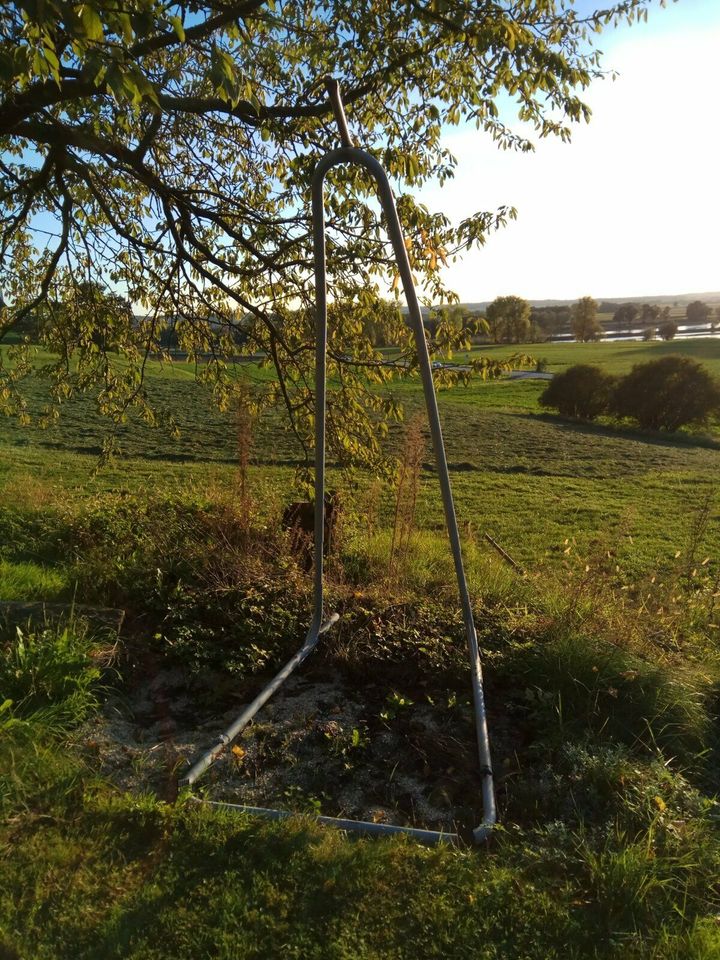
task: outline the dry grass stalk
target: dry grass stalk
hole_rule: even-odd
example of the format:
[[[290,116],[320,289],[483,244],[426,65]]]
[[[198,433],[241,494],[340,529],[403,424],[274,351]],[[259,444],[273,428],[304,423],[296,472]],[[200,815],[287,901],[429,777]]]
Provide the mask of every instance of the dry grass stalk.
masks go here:
[[[236,418],[236,430],[238,465],[238,496],[237,511],[242,526],[245,531],[249,530],[253,504],[249,486],[249,469],[253,440],[253,430],[254,422],[249,393],[246,387],[241,389],[238,395]]]
[[[405,439],[399,460],[396,498],[389,566],[389,577],[396,577],[406,557],[414,528],[421,469],[426,449],[426,442],[422,430],[422,416],[416,415],[408,423]]]

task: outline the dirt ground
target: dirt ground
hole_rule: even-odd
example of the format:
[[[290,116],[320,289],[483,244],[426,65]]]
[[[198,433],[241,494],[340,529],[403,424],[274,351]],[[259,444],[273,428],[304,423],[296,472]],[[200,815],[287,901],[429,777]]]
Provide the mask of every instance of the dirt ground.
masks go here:
[[[480,781],[468,682],[468,700],[459,699],[425,681],[410,689],[396,690],[388,676],[348,674],[338,665],[318,655],[302,665],[194,786],[194,794],[213,800],[436,829],[468,831],[481,818]],[[122,789],[134,792],[150,791],[171,802],[177,796],[177,779],[206,751],[264,685],[264,678],[240,683],[224,675],[188,676],[180,667],[142,665],[120,691],[109,695],[100,714],[79,731],[78,743],[101,773]]]

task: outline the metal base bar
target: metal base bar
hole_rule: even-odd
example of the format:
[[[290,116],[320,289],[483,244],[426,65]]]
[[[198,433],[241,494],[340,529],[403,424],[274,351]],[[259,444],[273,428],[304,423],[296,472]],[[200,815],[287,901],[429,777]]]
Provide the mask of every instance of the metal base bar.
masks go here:
[[[458,833],[430,830],[389,824],[313,815],[312,819],[317,823],[343,830],[368,835],[406,835],[426,845],[435,845],[441,843],[456,845],[460,840]],[[282,820],[299,815],[292,812],[205,799],[192,796],[193,801],[224,809],[272,820]]]

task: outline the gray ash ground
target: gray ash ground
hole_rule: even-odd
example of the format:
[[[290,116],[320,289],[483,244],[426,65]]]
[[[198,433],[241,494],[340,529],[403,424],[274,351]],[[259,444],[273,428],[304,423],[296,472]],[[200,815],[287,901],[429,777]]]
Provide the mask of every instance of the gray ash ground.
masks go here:
[[[468,829],[480,818],[480,789],[472,712],[468,701],[459,703],[454,695],[420,686],[410,691],[394,689],[391,679],[374,678],[363,681],[320,659],[310,668],[305,664],[262,709],[253,722],[196,784],[195,793],[209,799],[435,829]],[[240,683],[222,675],[192,680],[179,668],[143,669],[123,693],[108,697],[101,714],[83,728],[78,741],[103,774],[123,790],[150,791],[169,801],[176,797],[178,777],[209,747],[262,687],[262,680]]]

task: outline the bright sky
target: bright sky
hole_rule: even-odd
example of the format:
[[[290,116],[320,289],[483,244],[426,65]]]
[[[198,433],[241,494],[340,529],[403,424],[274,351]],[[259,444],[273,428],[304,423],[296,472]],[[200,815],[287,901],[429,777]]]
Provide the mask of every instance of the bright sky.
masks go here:
[[[472,129],[450,129],[445,142],[460,161],[456,175],[444,188],[426,188],[419,197],[432,209],[442,209],[454,222],[478,210],[491,210],[505,203],[518,209],[518,219],[489,238],[485,248],[468,254],[447,269],[446,280],[464,302],[490,300],[499,295],[516,294],[530,299],[658,295],[720,291],[720,0],[682,0],[665,8],[651,9],[647,22],[602,33],[597,42],[605,54],[603,66],[620,73],[617,80],[596,81],[584,95],[594,114],[589,125],[575,127],[572,144],[540,140],[533,155],[497,150],[488,137]]]

